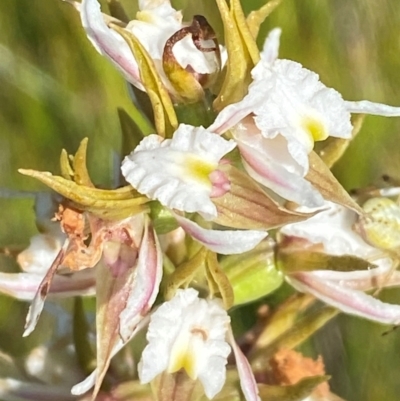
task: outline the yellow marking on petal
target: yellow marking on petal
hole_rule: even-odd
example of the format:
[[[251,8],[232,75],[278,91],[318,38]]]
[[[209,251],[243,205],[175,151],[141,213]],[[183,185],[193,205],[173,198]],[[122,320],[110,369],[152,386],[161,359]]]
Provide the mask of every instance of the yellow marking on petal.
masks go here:
[[[188,174],[197,181],[201,182],[204,185],[211,187],[211,182],[209,176],[216,168],[218,166],[214,163],[206,162],[202,159],[198,157],[192,156],[188,156],[186,159],[186,163],[185,165],[187,169]]]
[[[180,369],[184,369],[189,377],[193,380],[197,379],[195,358],[194,357],[187,347],[182,346],[179,350],[175,350],[175,355],[171,355],[172,357],[168,370],[169,373],[174,373],[180,370]]]
[[[313,142],[325,140],[329,135],[323,122],[314,117],[306,116],[308,117],[303,118],[302,122],[302,126],[305,131],[309,134]]]

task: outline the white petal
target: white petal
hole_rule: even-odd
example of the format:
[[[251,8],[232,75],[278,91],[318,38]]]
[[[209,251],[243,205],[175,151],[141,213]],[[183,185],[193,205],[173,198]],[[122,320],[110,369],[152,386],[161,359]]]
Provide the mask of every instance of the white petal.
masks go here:
[[[50,289],[49,295],[68,297],[80,295],[93,295],[95,291],[95,280],[93,271],[89,270],[86,270],[67,276],[56,275],[53,280]],[[17,299],[32,301],[36,293],[43,278],[43,275],[32,274],[28,273],[0,273],[0,292],[11,296]]]
[[[231,328],[228,334],[228,338],[233,350],[239,375],[241,388],[246,400],[247,401],[260,401],[259,393],[256,381],[250,365],[244,354],[242,352],[240,348],[236,343]]]
[[[317,207],[323,205],[324,200],[320,193],[304,178],[300,175],[293,172],[290,172],[279,164],[261,157],[256,150],[247,147],[246,145],[240,144],[239,146],[243,160],[243,164],[248,174],[256,181],[275,192],[283,198],[308,207]]]
[[[342,206],[326,201],[324,205],[325,210],[323,210],[312,217],[302,222],[287,225],[281,228],[281,232],[286,235],[304,238],[315,244],[322,243],[326,252],[333,255],[342,255],[347,254],[365,258],[376,255],[377,250],[369,245],[357,234],[353,231],[352,227],[355,222],[357,217],[356,213]]]
[[[169,1],[156,1],[142,1],[140,9],[141,11],[137,13],[137,19],[132,21],[128,24],[127,29],[132,32],[148,52],[152,59],[161,61],[165,44],[168,39],[177,31],[182,28],[182,15],[180,11],[176,11],[171,5]]]
[[[269,64],[274,63],[278,57],[280,41],[280,38],[282,30],[280,28],[276,28],[271,30],[268,35],[264,43],[263,50],[260,55],[263,62]]]
[[[400,305],[394,305],[385,303],[375,298],[360,291],[349,289],[336,282],[322,279],[316,276],[311,272],[301,272],[291,274],[288,280],[298,291],[309,293],[328,304],[337,308],[345,313],[354,315],[368,319],[379,323],[396,325],[400,324]]]
[[[90,41],[99,53],[107,57],[124,75],[125,79],[143,91],[143,87],[141,83],[138,65],[126,41],[117,33],[108,27],[105,22],[101,12],[100,5],[97,0],[83,0],[81,6],[81,14],[82,24]]]
[[[128,182],[140,192],[170,208],[188,212],[198,212],[208,219],[215,217],[217,213],[216,208],[210,198],[212,187],[209,175],[217,169],[219,160],[236,146],[235,141],[227,141],[215,134],[207,131],[202,127],[197,127],[181,124],[172,139],[163,140],[154,134],[143,139],[137,148],[123,161],[122,172]]]
[[[225,381],[225,368],[230,350],[225,338],[230,319],[226,312],[218,301],[199,299],[197,291],[190,288],[185,290],[178,290],[174,298],[162,304],[152,316],[147,335],[148,344],[144,350],[138,368],[139,376],[141,383],[148,383],[159,374],[175,364],[174,356],[184,353],[191,359],[194,370],[195,378],[199,378],[203,385],[206,395],[212,399],[222,388]]]
[[[350,139],[351,133],[350,113],[346,109],[345,104],[340,94],[333,89],[325,87],[319,80],[319,76],[313,72],[304,68],[298,63],[288,60],[277,60],[270,69],[258,64],[252,72],[254,81],[249,87],[249,92],[247,96],[260,96],[254,92],[259,92],[261,86],[265,97],[264,102],[260,103],[253,111],[256,115],[256,123],[266,137],[273,137],[278,133],[284,135],[288,141],[295,140],[303,142],[305,147],[310,134],[304,125],[309,121],[320,125],[320,129],[326,130],[326,135]]]
[[[31,238],[29,247],[18,255],[17,260],[22,269],[23,270],[28,273],[32,273],[44,276],[59,252],[65,240],[65,235],[60,233],[60,235],[42,234],[38,234]]]
[[[157,237],[153,228],[146,225],[142,242],[140,247],[136,269],[136,274],[132,289],[127,301],[126,308],[120,314],[120,333],[124,341],[128,341],[140,320],[149,312],[158,294],[163,271],[162,266],[162,254]]]
[[[267,232],[254,230],[233,230],[235,231],[227,230],[222,231],[218,230],[211,230],[205,229],[190,220],[180,216],[174,215],[181,226],[186,232],[203,245],[214,252],[221,254],[239,254],[251,250],[261,242],[268,234]]]
[[[319,270],[313,271],[313,275],[319,279],[332,281],[349,289],[364,291],[367,291],[376,288],[382,288],[394,286],[398,286],[400,282],[400,277],[399,272],[392,272],[392,268],[393,264],[392,260],[388,258],[373,261],[378,267],[368,270],[350,271],[346,272],[323,270]]]
[[[346,109],[351,113],[355,113],[368,114],[389,117],[396,117],[400,116],[400,107],[394,107],[387,105],[364,100],[356,102],[350,101],[345,101]]]

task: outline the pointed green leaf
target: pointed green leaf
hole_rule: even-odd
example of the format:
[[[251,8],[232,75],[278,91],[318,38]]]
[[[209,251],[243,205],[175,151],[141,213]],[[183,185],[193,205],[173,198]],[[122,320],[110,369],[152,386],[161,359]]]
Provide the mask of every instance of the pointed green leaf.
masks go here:
[[[68,180],[72,180],[74,175],[74,172],[71,166],[67,151],[63,149],[60,156],[60,165],[61,173],[62,177]]]
[[[216,0],[220,12],[224,27],[225,44],[228,54],[228,59],[226,67],[226,75],[220,92],[214,103],[214,108],[219,111],[229,104],[237,102],[243,98],[247,92],[247,88],[251,81],[250,72],[254,66],[249,53],[243,42],[241,34],[234,17],[230,11],[225,0]]]
[[[366,270],[377,267],[376,265],[364,259],[351,255],[330,255],[322,252],[302,251],[290,252],[278,251],[277,259],[279,268],[287,274],[299,271],[304,271],[325,270],[346,272],[360,270]]]
[[[305,178],[318,190],[325,199],[349,208],[359,214],[363,214],[361,207],[354,201],[334,176],[328,167],[313,150],[309,155],[309,171]]]
[[[79,209],[88,211],[100,217],[112,219],[122,218],[134,215],[148,210],[146,205],[148,198],[137,194],[132,188],[126,187],[122,190],[102,190],[95,188],[81,186],[72,181],[59,176],[54,176],[48,172],[40,172],[33,170],[27,170],[19,169],[20,173],[37,179],[55,191],[76,204]]]
[[[255,65],[259,62],[260,58],[260,54],[256,43],[255,38],[252,34],[249,28],[244,14],[239,0],[231,0],[231,12],[233,17],[235,21],[243,42],[251,58],[253,64]]]
[[[89,175],[87,168],[87,159],[86,161],[87,150],[88,138],[84,138],[81,142],[79,147],[74,157],[73,162],[74,176],[74,180],[76,184],[85,186],[90,187],[94,187]]]
[[[252,11],[247,17],[247,23],[252,36],[256,39],[258,35],[259,31],[261,25],[264,21],[282,2],[282,0],[270,0],[270,1],[257,10]]]

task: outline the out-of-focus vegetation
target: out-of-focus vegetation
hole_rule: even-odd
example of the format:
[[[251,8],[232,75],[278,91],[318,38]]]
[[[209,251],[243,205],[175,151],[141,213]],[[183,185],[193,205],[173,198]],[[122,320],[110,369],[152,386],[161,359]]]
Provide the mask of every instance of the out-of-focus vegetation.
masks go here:
[[[105,186],[111,184],[116,157],[119,151],[120,136],[116,107],[123,107],[131,114],[136,113],[127,94],[126,84],[112,66],[95,51],[87,40],[75,9],[60,0],[0,0],[0,187],[18,190],[44,189],[38,183],[17,173],[19,167],[58,172],[58,156],[62,148],[74,153],[82,137],[89,137],[89,167],[95,182]],[[304,66],[319,73],[324,84],[336,88],[348,100],[367,99],[400,106],[400,4],[398,0],[285,0],[264,25],[260,37],[260,46],[267,31],[277,25],[283,28],[280,56],[301,62]],[[400,331],[381,336],[386,328],[357,319],[342,316],[327,326],[314,342],[316,351],[324,355],[333,390],[350,401],[398,401],[400,392],[399,370],[400,362]],[[379,183],[383,173],[400,179],[400,120],[368,116],[363,129],[334,171],[348,189]],[[44,317],[39,324],[42,328],[28,339],[20,339],[27,304],[0,297],[0,350],[21,356],[42,335],[49,318]],[[31,198],[18,199],[0,199],[0,245],[27,245],[35,230]],[[204,14],[221,34],[221,28],[213,0],[181,0],[173,3],[184,10],[188,20],[194,14]],[[242,0],[246,12],[262,4],[264,0]],[[386,301],[399,301],[398,290],[382,293]],[[6,257],[0,257],[2,271],[15,268]],[[122,0],[133,17],[136,0]]]

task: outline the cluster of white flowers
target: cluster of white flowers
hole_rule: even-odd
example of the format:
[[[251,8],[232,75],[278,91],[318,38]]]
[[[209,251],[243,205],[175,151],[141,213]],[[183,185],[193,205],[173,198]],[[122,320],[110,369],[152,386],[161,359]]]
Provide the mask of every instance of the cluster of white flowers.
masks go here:
[[[275,28],[267,37],[260,58],[251,71],[251,82],[244,97],[223,107],[209,127],[179,124],[169,138],[155,133],[144,138],[122,162],[122,174],[131,187],[148,201],[157,201],[184,232],[213,254],[230,255],[251,251],[267,237],[269,228],[279,228],[277,246],[286,241],[305,241],[309,247],[319,246],[319,252],[333,257],[352,256],[369,262],[372,268],[358,271],[322,270],[285,272],[287,281],[300,291],[309,293],[344,312],[387,324],[400,324],[400,306],[386,304],[363,292],[372,288],[400,284],[400,276],[391,270],[397,262],[391,254],[366,241],[353,227],[359,217],[345,205],[332,203],[307,177],[310,170],[310,155],[316,142],[330,137],[352,139],[351,113],[364,113],[400,117],[400,108],[365,101],[348,103],[337,91],[322,85],[318,75],[296,62],[277,58],[281,29]],[[242,390],[247,401],[259,401],[259,392],[250,364],[234,340],[226,307],[220,299],[211,296],[205,299],[194,288],[176,289],[172,298],[151,311],[159,291],[162,278],[164,251],[146,209],[134,218],[110,223],[87,214],[96,251],[89,264],[77,268],[67,257],[79,243],[83,254],[89,255],[91,248],[85,248],[84,238],[64,227],[64,233],[41,234],[33,239],[30,247],[18,258],[24,273],[13,275],[0,273],[0,290],[20,299],[34,299],[27,325],[27,334],[34,329],[50,284],[50,294],[64,295],[94,293],[104,302],[98,310],[98,330],[110,323],[111,328],[98,334],[98,365],[93,374],[72,389],[74,394],[83,394],[94,386],[97,393],[112,357],[148,323],[147,343],[138,366],[140,383],[149,383],[164,374],[172,375],[183,369],[192,381],[200,381],[209,400],[216,397],[224,386],[229,353],[233,350]],[[138,18],[122,28],[118,21],[102,14],[98,0],[84,0],[73,5],[79,10],[84,29],[97,51],[108,58],[131,84],[145,92],[146,85],[141,74],[141,62],[123,35],[133,35],[151,58],[161,82],[173,99],[181,99],[179,91],[164,67],[167,40],[187,28],[180,12],[173,9],[168,0],[139,0]],[[228,228],[214,227],[221,215],[217,200],[233,194],[233,183],[225,167],[233,163],[230,155],[235,152],[240,156],[240,171],[255,188],[265,194],[273,192],[268,201],[279,211],[293,217],[292,224],[279,224],[272,227],[239,230],[234,221]],[[198,37],[189,29],[172,47],[174,62],[197,78],[219,72],[230,53],[209,38]],[[46,272],[60,254],[60,265],[76,270],[70,277],[55,275],[52,283]],[[288,200],[300,206],[295,212],[282,208]],[[242,213],[252,216],[251,209]],[[191,284],[183,281],[177,287]],[[195,218],[184,213],[200,215]]]

